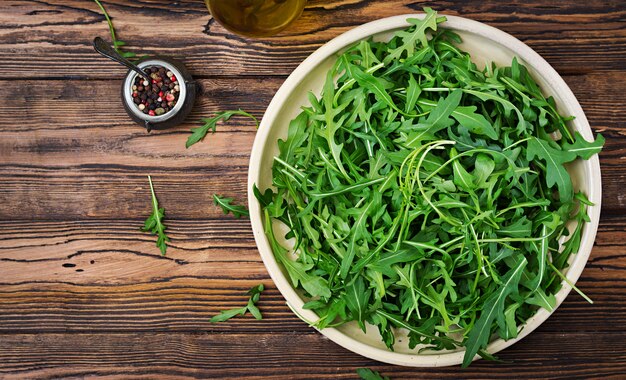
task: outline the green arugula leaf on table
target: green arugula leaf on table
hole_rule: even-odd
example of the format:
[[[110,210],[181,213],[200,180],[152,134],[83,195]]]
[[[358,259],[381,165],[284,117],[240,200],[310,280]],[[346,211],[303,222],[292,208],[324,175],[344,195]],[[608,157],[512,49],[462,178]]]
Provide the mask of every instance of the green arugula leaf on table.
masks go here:
[[[166,227],[163,222],[164,215],[165,211],[164,208],[160,208],[156,197],[151,178],[151,176],[148,176],[151,193],[151,201],[153,210],[151,215],[146,220],[142,229],[142,231],[151,233],[157,236],[156,246],[160,249],[162,255],[166,255],[167,246],[166,242],[169,242],[170,240],[165,231]]]
[[[214,204],[222,208],[224,214],[232,213],[235,218],[239,218],[242,216],[249,216],[249,211],[245,206],[237,205],[232,204],[233,198],[222,197],[217,194],[213,195]]]
[[[262,315],[258,308],[255,304],[259,301],[260,295],[264,289],[264,284],[260,284],[248,290],[247,294],[250,295],[247,305],[240,308],[229,309],[220,311],[220,313],[212,317],[210,320],[211,323],[223,322],[228,320],[236,316],[243,316],[246,312],[250,312],[257,320],[262,320]]]
[[[242,110],[233,110],[229,111],[224,111],[216,113],[214,117],[201,119],[204,124],[200,127],[190,129],[192,133],[188,138],[186,142],[186,149],[193,145],[203,140],[209,131],[215,133],[218,121],[228,121],[231,117],[236,115],[248,117],[252,119],[255,123],[258,129],[258,120],[252,115]]]
[[[383,377],[379,372],[371,370],[372,369],[366,368],[358,368],[356,371],[359,376],[362,380],[390,380],[390,378],[386,376]]]

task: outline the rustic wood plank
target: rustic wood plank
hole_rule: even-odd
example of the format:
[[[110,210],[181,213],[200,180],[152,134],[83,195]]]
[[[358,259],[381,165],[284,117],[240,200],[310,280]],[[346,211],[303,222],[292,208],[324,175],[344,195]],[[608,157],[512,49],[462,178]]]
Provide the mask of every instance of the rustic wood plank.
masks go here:
[[[0,375],[10,379],[44,379],[64,377],[88,377],[179,378],[212,378],[231,379],[243,377],[254,379],[270,378],[275,379],[357,379],[355,368],[370,367],[396,379],[464,378],[468,379],[485,378],[487,372],[494,378],[505,378],[512,373],[521,378],[555,377],[574,378],[589,378],[597,376],[617,379],[623,376],[626,363],[626,336],[623,332],[607,333],[532,334],[514,347],[503,351],[501,356],[506,362],[497,364],[481,361],[464,370],[456,367],[414,369],[383,365],[353,354],[316,334],[296,334],[286,331],[281,333],[254,335],[226,332],[221,334],[191,333],[187,334],[169,333],[87,334],[66,335],[62,334],[18,334],[4,335],[0,341]]]
[[[226,278],[217,274],[218,268],[213,264],[206,264],[190,275],[157,277],[132,284],[125,277],[91,280],[92,284],[80,284],[81,278],[73,278],[74,283],[61,282],[53,277],[10,285],[5,283],[0,294],[2,308],[0,334],[31,333],[62,333],[66,334],[87,333],[156,332],[202,332],[219,334],[226,329],[253,335],[292,330],[302,334],[315,333],[293,314],[262,268],[262,263],[255,266],[247,268],[248,272],[258,271],[259,278],[249,275],[238,278]],[[626,295],[626,285],[623,280],[625,265],[624,258],[603,264],[604,271],[590,265],[577,285],[596,302],[591,306],[574,292],[542,326],[542,331],[552,333],[615,333],[615,326],[623,326],[626,322],[626,310],[621,302]],[[246,291],[261,282],[268,286],[259,303],[265,319],[259,322],[248,316],[217,325],[210,324],[208,319],[222,310],[242,306],[247,302]],[[106,270],[111,258],[104,254],[95,260],[92,270]],[[599,280],[594,277],[607,271],[604,279]],[[112,282],[128,282],[129,284],[116,284]],[[158,265],[153,271],[163,270]],[[74,270],[64,268],[67,273]],[[231,265],[242,266],[238,262]],[[604,323],[597,323],[600,318]]]
[[[119,37],[140,53],[154,51],[183,58],[196,76],[250,76],[287,75],[314,50],[332,38],[360,24],[387,16],[419,12],[425,4],[450,15],[460,15],[490,24],[518,37],[542,55],[561,73],[587,73],[599,70],[624,70],[626,60],[626,7],[622,1],[591,0],[583,2],[571,1],[548,4],[543,0],[505,2],[494,0],[469,3],[462,0],[440,1],[433,3],[408,2],[403,0],[375,1],[358,0],[310,1],[302,17],[291,27],[277,37],[261,39],[245,39],[232,34],[213,22],[201,1],[189,0],[167,4],[160,2],[129,2],[122,0],[108,0],[105,4],[114,21]],[[94,2],[80,0],[10,1],[0,4],[0,68],[4,77],[17,78],[63,77],[74,76],[89,78],[116,78],[123,74],[121,67],[98,57],[89,44],[95,35],[108,36],[108,31],[105,20]],[[168,31],[154,36],[155,25]]]
[[[3,110],[4,118],[0,119],[0,127],[3,132],[34,132],[44,130],[67,130],[65,136],[75,136],[83,132],[90,134],[94,132],[111,133],[116,137],[142,132],[142,128],[131,121],[123,109],[121,99],[117,96],[122,80],[89,80],[63,79],[59,80],[0,80],[0,87],[11,87],[11,96],[4,99]],[[196,104],[186,123],[174,130],[178,132],[186,131],[197,124],[200,119],[219,111],[241,108],[261,117],[278,88],[282,85],[284,78],[276,77],[258,78],[215,78],[198,80],[199,90]],[[584,110],[593,128],[600,131],[608,129],[624,133],[623,112],[626,107],[626,68],[622,71],[578,75],[563,75],[564,79],[571,88]],[[252,122],[244,118],[234,119],[228,130],[243,130],[237,125],[253,126]],[[166,131],[155,131],[155,134],[162,134]]]

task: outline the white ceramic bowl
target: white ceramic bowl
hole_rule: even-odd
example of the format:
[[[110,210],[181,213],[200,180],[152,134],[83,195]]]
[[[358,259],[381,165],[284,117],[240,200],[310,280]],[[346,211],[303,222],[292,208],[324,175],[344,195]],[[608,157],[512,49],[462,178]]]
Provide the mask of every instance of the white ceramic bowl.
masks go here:
[[[286,139],[289,122],[300,112],[300,107],[308,104],[306,93],[311,90],[319,95],[327,72],[340,52],[355,42],[373,36],[378,40],[388,40],[394,32],[408,26],[406,19],[410,17],[423,18],[424,14],[412,14],[385,18],[359,26],[335,38],[318,49],[297,67],[277,92],[266,111],[254,142],[250,161],[248,183],[248,197],[251,222],[256,242],[265,265],[271,277],[291,308],[305,320],[315,321],[319,318],[313,311],[301,309],[304,301],[299,292],[294,289],[282,267],[276,261],[264,232],[262,210],[252,191],[254,183],[262,190],[271,185],[273,157],[278,154],[277,139]],[[492,61],[502,66],[509,65],[514,55],[526,66],[545,94],[554,96],[560,114],[576,116],[569,126],[573,130],[580,132],[585,139],[593,140],[592,132],[584,113],[571,90],[554,69],[532,49],[514,37],[500,30],[476,21],[454,16],[447,16],[447,21],[439,26],[453,30],[464,39],[461,47],[471,54],[473,61],[480,66]],[[354,352],[378,361],[405,366],[428,367],[455,365],[462,363],[464,350],[448,351],[426,351],[419,354],[407,346],[408,340],[398,331],[395,352],[389,351],[382,342],[376,328],[372,326],[364,333],[353,323],[336,328],[327,328],[319,331],[336,343]],[[583,190],[596,206],[589,207],[588,212],[591,222],[584,226],[579,253],[571,257],[567,277],[573,284],[578,279],[588,259],[595,237],[600,216],[601,184],[599,161],[597,155],[586,161],[579,160],[569,168],[575,188]],[[515,343],[529,334],[550,316],[550,312],[540,309],[526,324],[517,338],[507,341],[500,339],[492,341],[487,348],[488,352],[495,353]],[[562,288],[556,296],[557,306],[570,294],[571,287],[564,282]]]

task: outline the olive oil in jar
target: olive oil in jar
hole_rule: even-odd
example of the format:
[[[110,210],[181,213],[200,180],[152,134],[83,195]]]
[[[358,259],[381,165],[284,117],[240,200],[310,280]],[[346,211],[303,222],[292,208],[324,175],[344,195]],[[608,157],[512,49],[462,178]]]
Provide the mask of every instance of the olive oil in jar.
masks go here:
[[[307,0],[205,0],[206,5],[214,18],[226,28],[235,33],[247,36],[256,37],[270,36],[279,32],[284,29],[292,22],[300,16]]]

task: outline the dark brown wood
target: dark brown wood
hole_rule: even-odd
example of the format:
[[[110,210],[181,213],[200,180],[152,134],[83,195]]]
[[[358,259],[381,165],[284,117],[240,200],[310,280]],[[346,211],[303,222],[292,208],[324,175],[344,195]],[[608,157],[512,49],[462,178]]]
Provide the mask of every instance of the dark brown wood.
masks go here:
[[[2,338],[0,356],[7,377],[24,379],[41,378],[103,376],[153,378],[181,378],[316,379],[325,378],[356,379],[355,368],[367,367],[380,371],[393,378],[422,379],[442,378],[449,379],[483,379],[492,375],[505,378],[504,373],[515,373],[516,378],[539,378],[549,374],[553,377],[559,375],[565,378],[581,377],[588,378],[600,376],[611,379],[623,379],[623,368],[626,364],[623,353],[626,349],[626,336],[623,332],[599,333],[535,333],[517,345],[524,351],[515,355],[510,349],[501,355],[502,359],[515,361],[498,364],[495,370],[492,363],[478,362],[466,369],[455,367],[414,369],[381,365],[351,353],[320,338],[317,332],[286,331],[276,334],[238,333],[236,327],[221,326],[219,330],[183,334],[179,333],[134,333],[12,334]],[[587,358],[594,353],[593,344],[613,342],[604,355],[605,364],[600,366]]]
[[[586,73],[599,70],[623,70],[626,60],[626,31],[623,24],[626,14],[622,0],[603,0],[548,2],[543,0],[521,1],[441,1],[425,3],[399,0],[372,1],[364,0],[311,0],[306,11],[298,22],[276,37],[252,40],[234,36],[212,20],[201,0],[184,0],[168,6],[168,2],[133,2],[122,0],[105,1],[120,37],[136,51],[153,51],[182,57],[197,76],[285,76],[308,55],[325,42],[357,25],[383,17],[418,12],[426,5],[451,15],[460,15],[482,21],[511,33],[538,51],[561,73]],[[43,1],[4,1],[0,22],[0,59],[3,63],[4,77],[25,78],[81,76],[89,78],[118,77],[124,72],[121,67],[98,56],[91,46],[92,35],[108,36],[106,22],[94,2],[82,0],[47,0]],[[155,23],[171,31],[154,40],[154,29],[146,26]]]
[[[0,378],[122,377],[145,378],[356,379],[355,368],[369,367],[395,379],[436,378],[626,378],[626,87],[626,4],[622,1],[440,1],[436,2],[341,0],[311,0],[301,20],[277,37],[251,40],[232,35],[212,21],[201,0],[169,1],[104,0],[120,37],[135,52],[155,50],[183,58],[201,85],[198,102],[188,121],[175,129],[148,134],[126,117],[117,94],[124,70],[94,53],[89,42],[97,35],[108,37],[106,23],[94,2],[85,0],[7,1],[0,1],[0,87],[4,89],[0,121]],[[299,320],[290,310],[269,277],[258,254],[248,220],[226,216],[211,203],[213,193],[226,194],[245,204],[248,160],[256,129],[250,119],[234,118],[192,149],[183,148],[190,128],[198,125],[198,120],[220,110],[242,108],[261,117],[276,90],[295,66],[324,42],[359,24],[387,16],[419,11],[424,4],[448,14],[466,16],[503,29],[532,46],[562,74],[581,103],[594,130],[608,139],[601,157],[603,185],[603,212],[598,236],[589,261],[577,285],[596,302],[591,306],[573,292],[550,319],[523,341],[500,353],[504,363],[477,362],[469,368],[412,369],[381,364],[344,350]],[[152,175],[160,201],[165,208],[172,243],[165,257],[159,254],[152,237],[138,230],[151,211],[147,174]],[[265,318],[262,322],[247,317],[210,325],[209,318],[220,310],[244,304],[246,290],[260,282],[267,286],[259,304]],[[159,25],[159,39],[154,41],[155,23]]]

